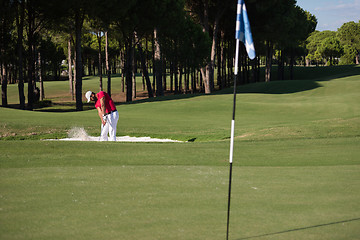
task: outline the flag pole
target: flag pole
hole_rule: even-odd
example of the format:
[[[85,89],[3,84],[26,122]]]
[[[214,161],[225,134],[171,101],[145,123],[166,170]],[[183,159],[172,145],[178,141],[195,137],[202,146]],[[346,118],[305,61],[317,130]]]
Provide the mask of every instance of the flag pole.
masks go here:
[[[255,50],[251,32],[250,25],[244,0],[238,0],[237,7],[236,27],[235,31],[236,47],[235,57],[234,78],[234,86],[233,109],[233,114],[231,124],[231,130],[230,151],[229,162],[230,162],[229,185],[228,198],[227,221],[227,227],[226,240],[228,240],[229,232],[230,208],[231,194],[232,172],[233,153],[234,141],[235,118],[236,102],[236,86],[238,71],[239,46],[240,41],[244,43],[248,55],[250,59],[255,59]]]
[[[227,218],[227,225],[226,240],[228,240],[229,232],[230,209],[231,195],[232,172],[233,152],[234,139],[235,121],[236,100],[236,86],[238,70],[238,62],[239,48],[239,44],[240,40],[236,38],[236,46],[235,59],[234,80],[233,101],[233,111],[231,125],[231,131],[230,148],[229,161],[230,165],[229,180],[228,201]]]

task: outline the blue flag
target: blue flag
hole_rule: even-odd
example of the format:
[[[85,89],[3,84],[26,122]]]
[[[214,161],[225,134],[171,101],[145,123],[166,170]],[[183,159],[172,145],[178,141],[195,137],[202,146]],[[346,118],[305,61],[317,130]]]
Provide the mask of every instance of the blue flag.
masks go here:
[[[244,43],[249,57],[250,59],[254,59],[255,57],[255,50],[251,31],[246,8],[244,1],[245,0],[238,0],[237,8],[236,29],[235,38],[238,39]]]

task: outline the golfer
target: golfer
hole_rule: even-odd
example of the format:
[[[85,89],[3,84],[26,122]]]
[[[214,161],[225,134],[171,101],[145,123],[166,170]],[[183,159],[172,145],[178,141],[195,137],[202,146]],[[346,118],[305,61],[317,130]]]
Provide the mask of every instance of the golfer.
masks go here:
[[[110,138],[110,141],[116,141],[116,136],[117,124],[119,119],[119,115],[114,103],[112,99],[106,92],[102,91],[96,94],[95,93],[91,91],[87,91],[85,95],[87,102],[93,101],[95,102],[95,106],[98,111],[98,113],[102,123],[101,126],[101,130],[100,141],[108,141],[108,134]]]

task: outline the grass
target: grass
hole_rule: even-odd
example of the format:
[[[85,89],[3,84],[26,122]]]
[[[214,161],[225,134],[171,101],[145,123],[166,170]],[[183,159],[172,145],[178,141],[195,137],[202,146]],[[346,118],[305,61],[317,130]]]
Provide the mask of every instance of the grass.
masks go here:
[[[116,143],[43,141],[44,138],[64,137],[71,127],[83,127],[92,135],[99,134],[99,121],[95,110],[80,112],[42,112],[0,108],[0,235],[0,239],[207,239],[225,239],[228,180],[228,159],[232,96],[230,88],[211,95],[192,95],[161,98],[157,101],[143,101],[136,104],[119,104],[120,119],[118,127],[119,135],[162,137],[194,141],[183,143]],[[231,212],[230,239],[357,239],[360,234],[360,174],[360,122],[359,67],[345,67],[339,68],[322,68],[323,73],[317,68],[306,68],[307,75],[320,76],[301,80],[261,83],[242,86],[238,88]],[[96,79],[88,79],[85,83],[96,86]],[[67,89],[58,82],[53,82],[57,87]]]
[[[6,169],[2,171],[2,190],[7,194],[2,195],[1,233],[2,239],[165,239],[224,239],[224,224],[226,217],[227,167],[199,166],[122,166],[84,167],[42,168]],[[269,234],[268,238],[257,239],[356,239],[359,233],[358,215],[358,167],[344,166],[340,167],[296,167],[266,168],[250,167],[234,169],[235,176],[233,190],[231,221],[231,239],[238,239],[260,235]],[[278,235],[274,232],[290,231]],[[315,227],[322,224],[330,224],[322,227]],[[336,224],[341,221],[349,222]]]

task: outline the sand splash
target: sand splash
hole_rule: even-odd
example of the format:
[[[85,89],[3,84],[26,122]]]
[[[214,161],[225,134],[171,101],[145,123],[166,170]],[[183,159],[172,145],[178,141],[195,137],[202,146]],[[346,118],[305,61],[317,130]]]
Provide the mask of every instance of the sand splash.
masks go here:
[[[87,133],[84,128],[78,127],[72,127],[68,132],[68,137],[74,139],[78,139],[82,141],[91,141],[91,139],[89,135]]]

